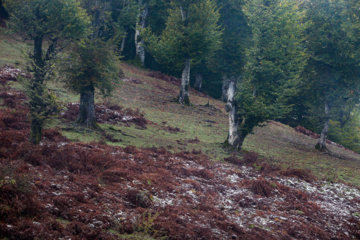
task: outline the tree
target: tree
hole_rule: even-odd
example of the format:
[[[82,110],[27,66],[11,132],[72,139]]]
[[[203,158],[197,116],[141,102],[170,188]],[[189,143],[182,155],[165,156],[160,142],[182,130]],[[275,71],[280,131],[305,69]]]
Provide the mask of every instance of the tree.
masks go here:
[[[190,73],[191,64],[196,64],[204,60],[208,61],[213,57],[215,53],[221,46],[221,31],[218,25],[219,15],[216,5],[212,0],[208,0],[194,1],[190,0],[180,1],[172,1],[169,11],[169,16],[166,23],[166,28],[159,37],[151,33],[151,30],[144,31],[144,36],[148,51],[152,53],[157,61],[171,65],[176,69],[182,68],[182,78],[180,90],[177,100],[180,104],[190,105],[189,93]]]
[[[73,40],[85,35],[87,32],[89,20],[85,12],[76,0],[3,0],[4,6],[11,16],[7,23],[9,28],[16,32],[25,40],[29,40],[33,41],[33,48],[29,53],[29,62],[28,60],[29,70],[35,75],[30,81],[28,90],[30,101],[31,133],[30,142],[37,145],[40,141],[44,122],[49,113],[50,109],[47,92],[44,85],[45,80],[49,78],[56,54],[60,51]],[[46,51],[44,51],[44,42],[48,42]]]
[[[359,101],[360,88],[359,75],[359,59],[356,54],[359,50],[359,40],[354,37],[358,31],[358,17],[354,19],[353,16],[349,10],[353,10],[347,1],[339,0],[317,0],[307,3],[307,17],[309,24],[306,30],[307,34],[307,47],[310,54],[306,67],[303,74],[303,81],[309,86],[306,97],[312,102],[312,109],[318,109],[322,106],[322,115],[318,116],[318,121],[323,121],[323,126],[319,140],[315,148],[321,151],[327,151],[326,142],[330,120],[339,121],[351,113],[352,109]]]
[[[0,0],[0,21],[2,21],[2,19],[8,19],[8,17],[9,17],[7,12],[3,6],[2,1],[3,0]]]
[[[91,18],[92,31],[87,37],[73,44],[70,52],[63,64],[61,70],[62,74],[61,78],[68,88],[73,91],[80,94],[80,105],[78,118],[76,122],[81,125],[91,128],[98,128],[95,116],[95,88],[99,89],[102,96],[109,96],[113,89],[112,83],[119,81],[121,71],[117,67],[118,60],[114,53],[113,38],[117,37],[113,30],[115,26],[111,16],[111,6],[110,1],[99,1],[85,0],[83,4]]]
[[[246,56],[247,60],[243,77],[237,84],[238,86],[236,95],[237,103],[237,121],[229,132],[233,133],[233,140],[229,139],[228,142],[232,147],[240,149],[246,136],[251,133],[254,127],[271,119],[279,119],[283,117],[290,111],[292,107],[289,103],[289,98],[297,92],[299,81],[299,77],[306,59],[306,54],[302,45],[302,33],[304,26],[302,22],[304,12],[299,9],[296,1],[274,0],[254,0],[246,2],[243,9],[248,19],[248,23],[252,30],[252,40],[251,47],[246,49]]]
[[[126,43],[126,41],[131,31],[135,29],[138,10],[138,4],[136,0],[123,0],[121,1],[113,1],[111,2],[112,16],[112,21],[115,22],[116,27],[119,32],[119,36],[121,40],[120,47],[119,46],[120,54],[123,54],[125,49]]]
[[[251,30],[247,22],[246,16],[243,11],[243,0],[230,0],[222,1],[218,0],[218,4],[220,8],[220,22],[223,26],[224,32],[222,36],[222,47],[217,54],[217,60],[214,67],[221,73],[224,88],[222,99],[226,101],[226,91],[230,78],[237,78],[243,74],[245,62],[245,50],[250,44]]]
[[[220,73],[222,80],[222,100],[227,101],[226,108],[229,120],[229,131],[228,136],[225,142],[226,145],[236,145],[239,140],[237,132],[238,124],[237,112],[238,106],[235,96],[237,82],[243,73],[244,72],[245,58],[245,49],[250,46],[249,41],[250,41],[251,31],[246,21],[246,17],[243,11],[243,0],[228,0],[226,1],[219,1],[220,11],[221,16],[220,21],[223,26],[224,32],[222,36],[222,47],[217,54],[218,57],[214,64],[214,68]]]
[[[149,4],[147,1],[139,0],[139,5],[140,7],[138,15],[138,19],[136,24],[135,35],[135,39],[136,57],[134,58],[138,58],[140,60],[141,66],[144,66],[145,62],[145,52],[144,45],[143,47],[144,42],[140,35],[140,33],[146,26],[146,20],[149,14]]]
[[[69,57],[63,62],[62,73],[62,79],[63,81],[69,89],[76,93],[80,93],[80,105],[78,118],[76,122],[80,125],[92,128],[98,128],[95,117],[95,103],[94,99],[95,93],[95,88],[99,89],[101,94],[104,96],[109,96],[114,88],[113,87],[113,83],[119,81],[120,71],[117,65],[116,57],[110,45],[98,39],[85,39],[81,42],[73,45]]]

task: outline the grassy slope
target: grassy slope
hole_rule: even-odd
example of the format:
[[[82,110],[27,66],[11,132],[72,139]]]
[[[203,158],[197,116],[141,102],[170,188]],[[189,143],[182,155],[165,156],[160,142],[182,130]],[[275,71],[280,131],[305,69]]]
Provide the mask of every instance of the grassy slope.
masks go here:
[[[227,133],[227,119],[223,103],[192,91],[190,96],[194,107],[183,107],[171,101],[178,94],[178,87],[174,84],[146,76],[149,72],[122,62],[121,66],[127,79],[141,80],[141,84],[125,82],[115,87],[114,96],[107,100],[132,109],[138,108],[145,113],[145,118],[151,122],[146,130],[141,130],[135,127],[100,125],[106,132],[124,141],[117,143],[107,143],[121,146],[132,145],[140,147],[164,147],[172,152],[199,150],[208,155],[214,160],[221,160],[231,154],[221,148],[221,143],[225,140]],[[255,134],[248,137],[244,144],[244,150],[257,152],[268,161],[281,164],[284,168],[289,167],[311,169],[317,176],[331,180],[339,179],[360,187],[360,156],[351,152],[335,146],[329,146],[335,156],[331,156],[314,150],[316,140],[298,133],[288,126],[277,123],[272,123],[265,127],[256,129]],[[17,65],[23,69],[25,65],[20,52],[26,45],[0,34],[0,67],[4,64]],[[64,135],[73,140],[80,141],[98,141],[101,137],[100,133],[85,131],[68,124],[63,124],[55,120],[48,124],[48,127],[58,126]],[[61,84],[55,83],[49,83],[49,88],[55,90],[62,101],[70,102],[78,101],[78,96],[70,93],[62,88]],[[172,133],[163,129],[167,126],[180,128],[181,132]],[[202,106],[209,103],[217,109]],[[20,88],[20,84],[14,82],[13,87]],[[97,98],[96,102],[103,102],[102,98]],[[188,141],[197,139],[200,141],[193,143]]]

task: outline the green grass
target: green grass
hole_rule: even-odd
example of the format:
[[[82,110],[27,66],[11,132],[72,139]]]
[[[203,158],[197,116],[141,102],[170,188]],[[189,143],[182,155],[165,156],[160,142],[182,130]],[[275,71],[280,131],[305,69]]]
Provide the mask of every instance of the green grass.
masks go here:
[[[284,168],[288,167],[293,168],[310,169],[319,179],[325,179],[329,181],[336,181],[340,180],[352,184],[356,186],[360,186],[360,155],[349,150],[345,150],[333,145],[327,145],[332,154],[318,152],[314,147],[317,142],[317,140],[296,132],[293,128],[279,123],[274,122],[265,127],[256,129],[255,134],[248,136],[244,144],[244,149],[250,151],[255,151],[269,159],[271,161],[279,164]]]
[[[7,35],[0,29],[0,67],[1,67],[6,64],[6,65],[10,65],[23,68],[26,64],[26,61],[24,57],[27,49],[29,48],[29,45],[20,41],[19,37],[18,37],[14,35]]]
[[[115,125],[99,124],[103,131],[122,141],[114,143],[107,141],[107,144],[123,147],[129,145],[140,147],[163,147],[172,152],[199,150],[208,155],[211,160],[221,161],[232,153],[220,147],[226,138],[228,121],[225,109],[224,103],[206,96],[191,92],[190,97],[193,107],[184,107],[172,101],[178,95],[179,87],[173,84],[147,76],[148,71],[122,62],[119,67],[123,70],[126,78],[140,80],[141,84],[125,82],[114,86],[113,96],[107,100],[127,108],[138,109],[145,113],[145,117],[150,123],[146,129],[140,129],[134,125]],[[263,158],[272,163],[280,164],[284,168],[295,168],[310,169],[316,176],[332,181],[340,180],[360,187],[360,155],[334,146],[328,146],[334,155],[325,154],[314,150],[316,140],[298,133],[288,126],[276,122],[262,128],[256,128],[254,134],[247,137],[244,143],[244,151],[256,151]],[[99,142],[103,135],[100,131],[94,131],[78,127],[70,123],[63,123],[59,120],[51,120],[45,127],[58,127],[63,135],[74,141],[91,142]],[[25,65],[20,51],[26,48],[26,44],[16,41],[11,37],[0,34],[0,65],[7,64],[14,64],[18,62],[20,67]],[[53,81],[47,83],[49,88],[55,92],[62,102],[79,102],[79,95],[70,92],[63,87],[61,83]],[[180,128],[181,132],[171,133],[163,128],[167,126]],[[21,84],[14,82],[11,86],[17,89],[23,89]],[[104,101],[103,97],[96,95],[96,102],[100,103]],[[215,108],[205,107],[208,102]],[[197,138],[198,142],[188,142]]]

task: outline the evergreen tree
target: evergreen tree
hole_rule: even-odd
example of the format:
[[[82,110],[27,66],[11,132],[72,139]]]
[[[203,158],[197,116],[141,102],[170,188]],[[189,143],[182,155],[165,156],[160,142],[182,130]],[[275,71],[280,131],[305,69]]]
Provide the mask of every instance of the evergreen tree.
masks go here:
[[[63,81],[69,89],[76,93],[80,93],[80,105],[78,118],[76,122],[80,125],[92,128],[98,128],[95,117],[95,103],[94,99],[95,93],[95,89],[99,89],[101,94],[106,97],[110,95],[114,88],[112,84],[118,82],[120,74],[117,64],[117,59],[111,46],[98,38],[93,39],[84,39],[83,42],[78,43],[73,46],[69,55],[63,62],[61,73],[61,77]]]
[[[357,17],[354,19],[350,11],[351,7],[347,1],[339,0],[315,0],[307,3],[307,17],[309,24],[306,30],[307,36],[307,46],[310,56],[303,74],[303,80],[308,87],[305,97],[311,101],[313,112],[321,108],[323,114],[315,118],[322,120],[323,126],[320,138],[316,148],[322,151],[328,151],[326,145],[326,141],[330,120],[343,122],[351,112],[353,107],[359,102],[359,90],[360,86],[359,77],[359,60],[356,54],[359,50],[359,40],[353,37],[357,31],[358,25],[354,24]]]
[[[243,0],[228,0],[226,1],[219,1],[220,11],[221,16],[220,21],[224,29],[224,33],[222,36],[222,48],[217,55],[218,57],[214,67],[220,74],[222,79],[222,99],[227,101],[226,109],[228,113],[229,121],[229,133],[226,141],[226,145],[236,145],[239,140],[237,132],[238,123],[237,112],[238,105],[235,97],[236,83],[240,78],[244,71],[245,59],[245,49],[251,45],[249,43],[251,35],[251,30],[246,21],[246,17],[243,11]]]
[[[25,40],[31,40],[33,43],[33,48],[29,53],[29,70],[35,75],[30,81],[28,90],[30,101],[31,133],[30,139],[31,143],[36,144],[40,142],[44,122],[46,118],[50,113],[52,108],[50,105],[49,98],[45,89],[44,82],[50,75],[56,54],[62,49],[71,41],[85,35],[87,32],[89,22],[85,11],[81,8],[76,0],[3,0],[4,6],[11,16],[7,23],[10,29],[16,32]],[[48,44],[44,44],[45,40]],[[45,51],[43,49],[47,46]]]
[[[216,5],[212,0],[208,0],[194,1],[190,0],[182,1],[172,1],[169,11],[169,16],[166,23],[166,27],[159,38],[148,30],[143,33],[147,43],[147,48],[154,56],[157,61],[166,64],[170,64],[176,69],[182,68],[182,77],[181,88],[177,100],[181,104],[190,105],[189,92],[190,68],[191,64],[196,64],[204,60],[209,60],[213,57],[215,52],[221,47],[221,31],[218,25],[219,15]]]
[[[92,31],[87,37],[73,44],[72,48],[69,55],[64,62],[61,72],[63,72],[61,78],[68,88],[77,93],[80,93],[80,105],[78,118],[76,122],[80,125],[92,128],[98,128],[95,117],[95,103],[94,99],[95,93],[95,88],[99,89],[104,96],[109,96],[113,89],[112,83],[118,82],[121,72],[117,67],[118,60],[114,53],[113,41],[117,36],[114,32],[114,25],[116,25],[111,17],[111,10],[112,12],[111,1],[105,0],[101,1],[83,0],[83,6],[87,11],[91,18]]]
[[[234,133],[237,127],[237,139],[233,142],[228,143],[234,147],[240,149],[245,138],[252,131],[254,127],[270,119],[279,119],[283,117],[290,111],[292,107],[289,103],[289,98],[297,92],[299,81],[299,75],[304,65],[306,58],[306,54],[302,45],[302,32],[304,25],[302,24],[303,14],[296,1],[274,0],[254,0],[245,2],[244,11],[248,19],[248,23],[252,30],[252,46],[246,49],[247,62],[245,66],[245,72],[243,78],[237,83],[238,87],[237,93],[238,109],[236,118],[238,122],[233,130]]]
[[[132,31],[134,31],[136,25],[136,21],[138,12],[138,0],[124,0],[120,1],[111,1],[112,16],[112,20],[115,24],[116,28],[119,33],[119,53],[124,54],[125,47],[127,44],[127,40]]]

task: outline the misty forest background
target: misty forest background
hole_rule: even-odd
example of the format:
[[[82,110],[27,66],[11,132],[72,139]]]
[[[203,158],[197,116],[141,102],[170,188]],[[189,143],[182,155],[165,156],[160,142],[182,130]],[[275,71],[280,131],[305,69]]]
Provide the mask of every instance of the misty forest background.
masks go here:
[[[91,127],[97,128],[94,116],[94,99],[95,89],[105,96],[111,96],[113,82],[119,82],[121,71],[115,66],[118,60],[127,61],[138,66],[182,78],[179,95],[173,97],[181,104],[191,105],[191,97],[188,92],[189,84],[195,89],[226,101],[231,124],[227,144],[240,150],[244,138],[258,125],[267,120],[276,120],[291,126],[300,125],[321,135],[316,148],[326,152],[326,137],[355,151],[360,152],[359,94],[360,80],[360,3],[355,0],[290,0],[227,0],[223,1],[207,0],[196,1],[188,0],[100,0],[96,1],[54,0],[44,2],[40,0],[1,0],[0,16],[7,21],[8,30],[17,33],[26,41],[30,41],[34,45],[27,55],[27,67],[34,77],[26,83],[31,107],[31,142],[37,144],[40,140],[45,119],[59,110],[55,98],[46,91],[45,82],[51,79],[64,82],[68,89],[80,94],[80,112],[77,123]],[[229,87],[235,91],[234,98],[229,95]]]

